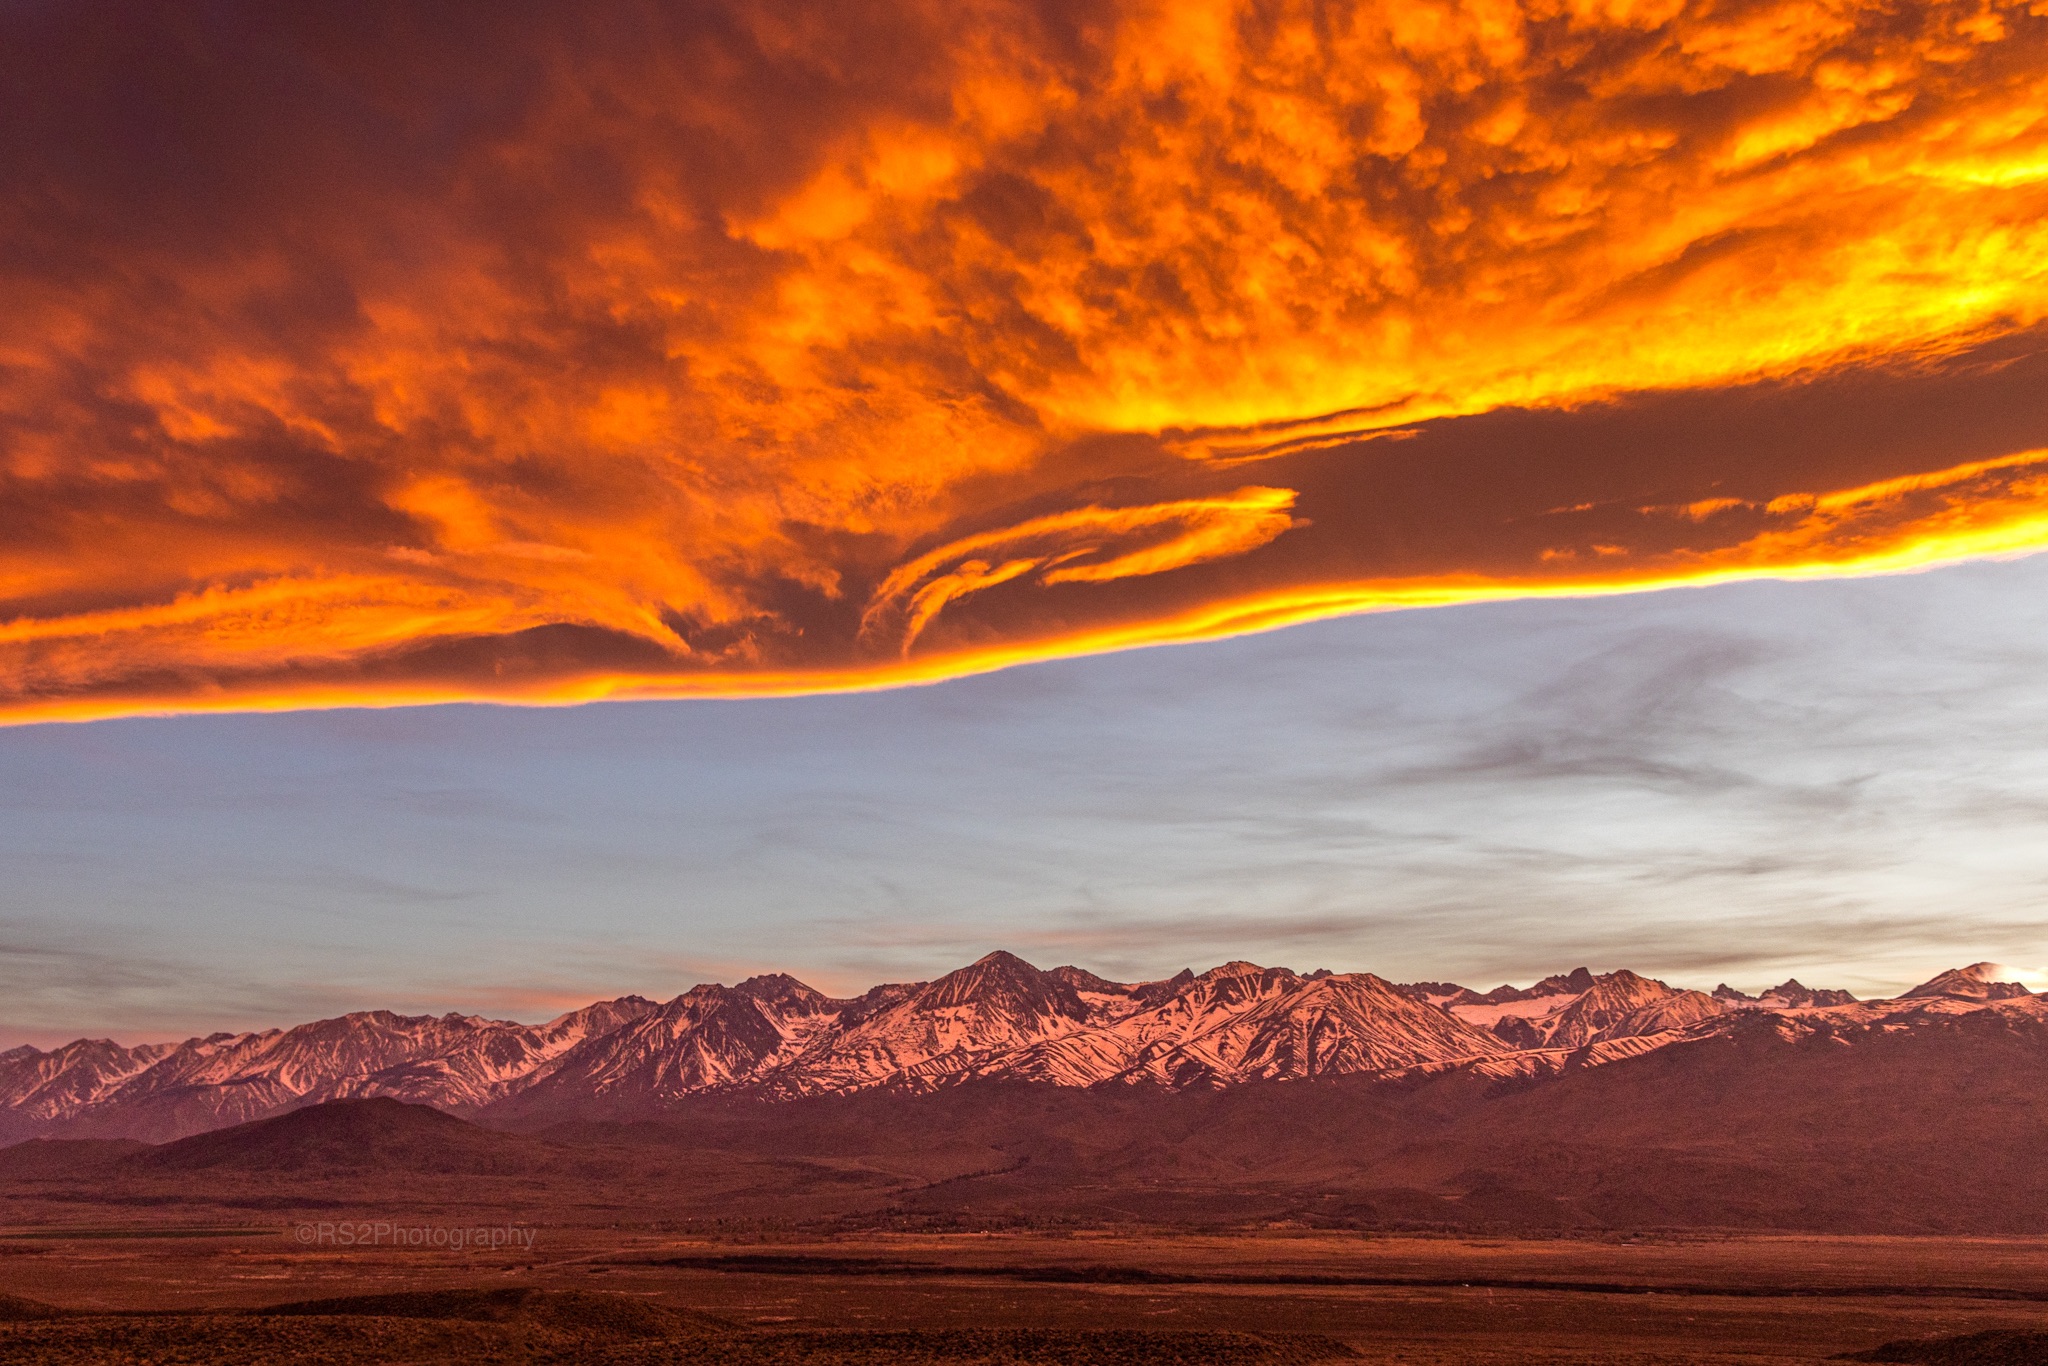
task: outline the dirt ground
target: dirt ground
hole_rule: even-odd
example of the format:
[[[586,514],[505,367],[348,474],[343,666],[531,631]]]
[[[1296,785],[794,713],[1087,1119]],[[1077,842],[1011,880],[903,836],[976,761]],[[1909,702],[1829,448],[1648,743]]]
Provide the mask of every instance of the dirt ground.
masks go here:
[[[305,1232],[300,1225],[199,1229],[135,1221],[101,1225],[0,1230],[0,1294],[96,1317],[0,1325],[0,1361],[62,1360],[56,1345],[95,1327],[101,1360],[207,1360],[175,1346],[178,1331],[199,1332],[202,1316],[297,1301],[463,1287],[595,1292],[718,1317],[745,1335],[711,1353],[722,1360],[884,1361],[1309,1360],[1314,1342],[1337,1343],[1366,1361],[1468,1366],[1495,1363],[1811,1362],[1892,1342],[2009,1329],[2048,1331],[2048,1240],[1681,1236],[1580,1240],[1381,1236],[1281,1229],[1218,1235],[1136,1231],[783,1237],[755,1232],[682,1236],[657,1230],[530,1226],[494,1250],[391,1246],[411,1225]],[[468,1355],[460,1334],[372,1349],[340,1329],[326,1347],[254,1346],[252,1360],[409,1360]],[[695,1360],[690,1347],[614,1344],[588,1360]],[[141,1350],[141,1315],[160,1327],[155,1357]],[[265,1320],[233,1319],[244,1337]]]

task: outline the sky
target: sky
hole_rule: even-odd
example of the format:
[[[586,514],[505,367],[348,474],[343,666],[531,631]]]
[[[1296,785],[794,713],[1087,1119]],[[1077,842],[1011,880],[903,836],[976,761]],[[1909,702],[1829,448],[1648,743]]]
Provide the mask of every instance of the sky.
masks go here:
[[[1977,956],[2037,964],[2030,673],[2048,502],[2048,9],[2038,0],[592,0],[22,1],[0,7],[0,886],[9,1030],[174,1033],[371,1004],[520,1014],[772,966],[841,990],[942,970],[997,944],[1133,977],[1234,956],[1485,982],[1589,962],[1764,985],[1787,969],[1874,991]]]
[[[1788,978],[1883,996],[1969,961],[2048,962],[2048,556],[1883,578],[1732,585],[1586,600],[1489,604],[1364,616],[1222,641],[1049,662],[923,687],[804,698],[610,703],[557,709],[482,705],[134,719],[0,729],[0,1039],[180,1037],[374,1007],[532,1019],[628,991],[666,1000],[695,983],[783,969],[834,993],[938,975],[995,948],[1138,981],[1235,959],[1490,987],[1585,965],[1755,991]]]

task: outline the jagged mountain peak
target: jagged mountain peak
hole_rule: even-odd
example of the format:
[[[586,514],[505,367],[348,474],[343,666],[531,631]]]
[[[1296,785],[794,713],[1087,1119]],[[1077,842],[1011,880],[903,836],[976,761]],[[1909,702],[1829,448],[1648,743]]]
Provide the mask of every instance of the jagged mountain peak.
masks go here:
[[[1191,969],[1184,968],[1172,977],[1140,984],[1131,990],[1133,997],[1144,1005],[1157,1006],[1184,992],[1198,980]]]
[[[1482,999],[1479,994],[1457,984],[1446,982],[1425,981],[1420,982],[1396,984],[1396,989],[1414,999],[1427,1001],[1440,1005],[1458,1004]]]
[[[2009,999],[2032,995],[2037,988],[2048,987],[2048,974],[1991,962],[1978,962],[1967,967],[1948,970],[1902,994],[1901,1000],[1946,997],[1973,1000]]]
[[[773,973],[753,976],[740,982],[733,990],[786,1011],[813,1012],[829,1008],[833,1002],[825,994],[786,973]]]
[[[838,1017],[842,1026],[850,1027],[872,1017],[914,996],[929,984],[922,982],[879,984],[841,1007]]]
[[[660,1007],[656,1014],[657,1018],[703,1017],[740,1010],[760,1014],[761,1000],[752,993],[721,983],[697,983]]]
[[[791,1037],[781,1012],[751,991],[703,982],[655,1010],[614,1030],[587,1036],[538,1073],[526,1090],[544,1101],[552,1097],[602,1097],[620,1095],[661,1099],[736,1086],[750,1081],[786,1054]],[[794,1018],[815,1017],[816,1012],[795,1011]]]
[[[1632,1010],[1679,992],[1660,980],[1648,978],[1627,969],[1618,970],[1592,977],[1577,1001],[1559,1013],[1561,1019],[1569,1014],[1582,1017]],[[1711,1000],[1702,993],[1695,992],[1691,994]]]
[[[1761,1001],[1783,1008],[1829,1007],[1856,1003],[1857,999],[1851,992],[1838,989],[1819,989],[1807,987],[1795,978],[1789,978],[1785,982],[1764,992]]]
[[[1794,978],[1756,998],[1723,986],[1716,998],[1623,969],[1596,975],[1586,968],[1478,997],[1448,982],[1397,985],[1372,973],[1300,973],[1241,960],[1138,985],[1116,983],[1071,965],[1047,971],[1001,950],[931,982],[884,984],[853,1000],[835,1000],[785,973],[760,974],[732,986],[705,982],[662,1004],[635,995],[600,1001],[537,1026],[456,1013],[415,1017],[377,1009],[276,1029],[125,1048],[106,1039],[80,1039],[47,1052],[23,1046],[0,1054],[0,1117],[13,1133],[162,1140],[331,1100],[384,1096],[464,1114],[565,1117],[662,1109],[692,1095],[716,1093],[767,1099],[891,1088],[930,1089],[976,1079],[1081,1086],[1151,1084],[1184,1089],[1335,1075],[1471,1068],[1494,1078],[1603,1063],[1681,1042],[1756,1028],[1805,1034],[1890,1020],[1937,1023],[1974,1010],[2048,1018],[2048,996],[2021,1002],[2028,974],[1986,963],[1944,974],[1900,1001],[1851,1004],[1847,992],[1812,991]]]
[[[1625,968],[1617,969],[1605,974],[1593,975],[1585,968],[1579,968],[1566,980],[1572,990],[1588,990],[1606,987],[1622,991],[1638,992],[1646,989],[1671,990],[1668,985],[1656,979],[1649,978]]]
[[[1738,1003],[1696,991],[1681,990],[1623,968],[1596,976],[1583,966],[1566,975],[1545,979],[1525,994],[1476,1006],[1453,1006],[1453,1012],[1476,1023],[1490,1022],[1495,1035],[1520,1049],[1578,1049],[1606,1041],[1637,1038],[1681,1030],[1740,1007]]]
[[[1586,966],[1578,966],[1568,973],[1544,978],[1529,989],[1531,996],[1537,996],[1590,991],[1599,980]],[[1630,977],[1635,977],[1634,973],[1626,973]]]
[[[1240,960],[1235,960],[1198,975],[1170,1001],[1184,1001],[1192,1008],[1236,1008],[1246,1003],[1295,988],[1305,980],[1287,968],[1268,968]]]
[[[1556,974],[1544,978],[1527,988],[1517,988],[1510,984],[1503,984],[1486,993],[1473,995],[1472,1004],[1499,1005],[1583,993],[1592,988],[1596,980],[1588,968],[1581,966],[1566,974]]]
[[[1794,977],[1755,996],[1723,983],[1717,986],[1711,994],[1712,998],[1742,1009],[1762,1008],[1789,1009],[1838,1006],[1856,1003],[1857,998],[1846,990],[1809,988]]]
[[[636,994],[596,1002],[562,1013],[541,1027],[544,1031],[557,1032],[605,1019],[613,1019],[620,1022],[650,1014],[660,1009],[660,1003]]]
[[[922,1009],[966,1007],[1024,1018],[1061,1017],[1079,1020],[1089,1013],[1074,987],[1055,974],[1041,970],[1014,954],[998,951],[986,955],[969,966],[941,976],[919,991],[913,999]]]
[[[45,1056],[76,1055],[90,1052],[107,1053],[127,1050],[109,1038],[88,1038],[82,1037],[52,1049]],[[36,1050],[28,1049],[27,1054],[34,1054]]]
[[[783,979],[789,986],[769,979],[752,978],[732,986],[719,983],[698,983],[652,1012],[653,1017],[704,1019],[719,1016],[757,1017],[768,1022],[789,1015],[809,1015],[832,1005],[828,998],[792,978]]]
[[[1107,995],[1130,995],[1135,988],[1127,984],[1115,982],[1073,965],[1062,965],[1049,970],[1049,974],[1077,990]]]
[[[1059,981],[1055,977],[1016,955],[1003,951],[994,951],[969,964],[935,978],[925,989],[924,994],[936,1000],[941,997],[950,998],[983,990],[1025,985],[1034,987],[1046,981]]]
[[[1372,974],[1318,974],[1304,979],[1283,969],[1261,969],[1257,973],[1198,979],[1183,993],[1115,1028],[1138,1043],[1119,1079],[1177,1086],[1221,1086],[1245,1081],[1380,1072],[1499,1053],[1504,1047],[1489,1035]]]
[[[1275,973],[1287,976],[1294,976],[1289,970],[1284,968],[1269,968],[1244,960],[1233,960],[1212,968],[1198,975],[1195,980],[1209,982],[1242,977],[1261,977]]]

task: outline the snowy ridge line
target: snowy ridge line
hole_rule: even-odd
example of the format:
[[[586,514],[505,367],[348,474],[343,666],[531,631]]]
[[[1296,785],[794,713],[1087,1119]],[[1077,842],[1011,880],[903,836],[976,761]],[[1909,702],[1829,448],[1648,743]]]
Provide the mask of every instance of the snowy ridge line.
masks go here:
[[[44,1136],[170,1139],[333,1099],[388,1096],[461,1114],[518,1117],[640,1113],[702,1094],[779,1100],[881,1089],[925,1091],[982,1079],[1068,1086],[1149,1085],[1182,1090],[1346,1075],[1413,1076],[1460,1070],[1499,1080],[1601,1065],[1766,1020],[1788,1039],[1826,1028],[1899,1027],[1983,1010],[2048,1019],[2048,999],[2029,990],[2030,975],[1988,963],[1946,972],[1893,1000],[1865,1002],[1791,981],[1754,998],[1724,986],[1709,995],[1621,970],[1595,976],[1587,969],[1482,994],[1448,983],[1395,984],[1369,973],[1296,972],[1239,961],[1150,983],[1115,983],[1070,966],[1046,971],[999,951],[928,983],[884,984],[854,999],[832,999],[784,973],[694,987],[665,1004],[633,996],[595,1003],[538,1026],[455,1014],[412,1017],[372,1010],[280,1029],[126,1047],[102,1039],[0,1052],[0,1141]]]

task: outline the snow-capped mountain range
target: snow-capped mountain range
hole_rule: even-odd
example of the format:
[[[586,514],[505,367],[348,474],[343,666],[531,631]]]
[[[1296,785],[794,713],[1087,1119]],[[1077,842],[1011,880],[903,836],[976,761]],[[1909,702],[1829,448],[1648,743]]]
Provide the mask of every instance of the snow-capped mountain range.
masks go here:
[[[1679,989],[1625,970],[1595,975],[1585,969],[1483,994],[1448,983],[1395,984],[1371,974],[1299,973],[1241,962],[1143,984],[1114,983],[1072,966],[1044,970],[1000,951],[928,983],[881,985],[855,999],[833,999],[782,973],[693,988],[665,1004],[633,996],[596,1003],[539,1026],[467,1016],[409,1017],[373,1010],[271,1031],[126,1047],[101,1039],[0,1053],[0,1136],[132,1137],[159,1142],[332,1099],[389,1096],[471,1116],[531,1119],[640,1115],[696,1095],[779,1100],[889,1088],[922,1092],[977,1079],[1070,1087],[1147,1084],[1177,1090],[1360,1073],[1387,1076],[1465,1069],[1486,1077],[1535,1076],[1632,1057],[1768,1015],[1788,1037],[1845,1023],[1910,1028],[1921,1019],[1982,1010],[2048,1016],[2048,996],[2029,991],[2026,974],[1987,963],[1947,972],[1893,1000],[1864,1002],[1790,981],[1755,998],[1724,986],[1711,993]]]

